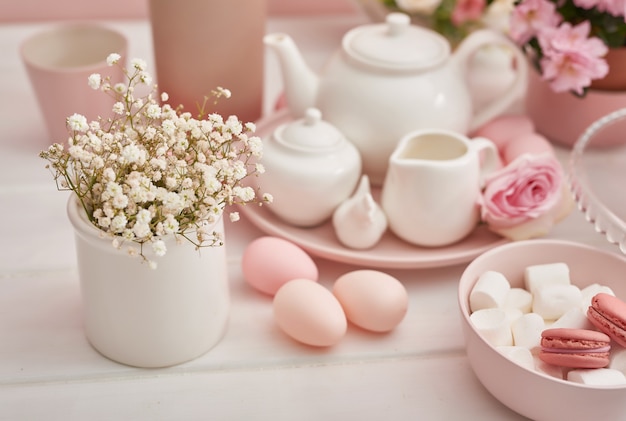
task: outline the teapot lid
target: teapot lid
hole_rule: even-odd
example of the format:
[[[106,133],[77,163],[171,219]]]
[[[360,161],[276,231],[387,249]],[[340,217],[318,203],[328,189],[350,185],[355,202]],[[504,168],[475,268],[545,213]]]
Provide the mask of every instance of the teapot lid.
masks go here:
[[[339,145],[344,139],[342,133],[335,127],[329,123],[322,120],[322,115],[320,110],[316,108],[307,108],[304,118],[292,122],[279,127],[274,134],[274,138],[279,142],[290,147],[305,150],[314,151],[333,149]]]
[[[384,24],[364,25],[350,30],[343,38],[343,48],[348,55],[357,61],[380,68],[399,70],[419,70],[437,66],[450,55],[450,46],[447,40],[439,34],[431,30],[412,25],[409,16],[403,13],[389,13]]]

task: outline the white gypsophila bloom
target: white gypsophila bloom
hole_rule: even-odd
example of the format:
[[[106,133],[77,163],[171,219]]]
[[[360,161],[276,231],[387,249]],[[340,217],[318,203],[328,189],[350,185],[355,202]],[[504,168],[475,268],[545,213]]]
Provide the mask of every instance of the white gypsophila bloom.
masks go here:
[[[146,140],[151,141],[154,139],[157,133],[156,127],[150,126],[144,129],[143,135]]]
[[[111,66],[118,63],[121,58],[122,57],[118,54],[116,53],[113,53],[109,54],[106,60],[108,65]]]
[[[116,175],[114,170],[110,167],[108,167],[103,170],[103,178],[108,181],[113,181],[116,179]]]
[[[176,214],[180,212],[184,207],[184,199],[178,194],[174,192],[168,192],[163,199],[163,204],[166,210],[172,213]]]
[[[165,170],[167,166],[167,161],[163,158],[151,158],[150,163],[151,167],[156,169]]]
[[[102,140],[95,134],[90,132],[89,134],[88,132],[88,145],[92,147],[95,151],[100,151],[102,146]],[[90,124],[90,130],[94,130],[92,124]]]
[[[179,193],[179,197],[180,197],[184,204],[184,207],[191,207],[196,200],[196,196],[193,190],[189,189],[185,189]]]
[[[75,113],[67,119],[67,123],[71,130],[76,131],[84,132],[90,129],[89,128],[86,117],[83,115]]]
[[[147,238],[150,236],[151,232],[149,225],[146,223],[140,223],[138,222],[133,226],[132,231],[136,238],[141,239]]]
[[[217,87],[217,91],[219,95],[223,95],[226,98],[230,98],[231,96],[231,91],[228,89],[221,87]]]
[[[176,126],[174,122],[170,119],[165,119],[161,124],[162,127],[164,131],[167,136],[171,136],[174,134],[176,130]]]
[[[128,196],[125,195],[120,193],[114,196],[113,197],[111,201],[112,206],[117,209],[122,209],[126,208],[129,203],[129,201]]]
[[[116,83],[113,88],[116,93],[123,94],[125,91],[126,93],[126,85],[125,85],[122,83]]]
[[[179,223],[172,214],[168,214],[163,224],[163,228],[165,233],[168,234],[172,234],[177,232],[179,228]]]
[[[428,15],[432,14],[437,8],[441,4],[442,0],[396,0],[396,3],[399,9],[410,14],[411,13],[415,13],[419,14]]]
[[[166,92],[162,92],[160,96],[161,96],[161,101],[164,102],[165,102],[169,100],[169,96]]]
[[[96,73],[92,73],[88,78],[88,84],[92,89],[96,90],[100,88],[102,79],[100,74]]]
[[[230,133],[237,134],[241,133],[243,129],[243,125],[242,124],[236,116],[232,115],[227,118],[226,123],[226,128]]]
[[[140,80],[143,84],[148,85],[150,85],[152,82],[152,78],[150,74],[145,72],[142,72],[140,75]]]
[[[253,188],[249,187],[234,186],[233,190],[233,194],[237,197],[246,202],[251,201],[255,196],[255,192]]]
[[[151,270],[156,270],[158,266],[156,262],[152,260],[148,260],[148,265]]]
[[[90,162],[92,162],[92,166],[97,169],[101,169],[104,168],[105,164],[105,163],[104,159],[100,156],[94,156],[93,160]]]
[[[131,60],[131,66],[135,69],[139,71],[145,71],[147,67],[147,64],[145,60],[139,58],[135,58]]]
[[[163,240],[158,240],[152,243],[152,248],[154,252],[157,256],[164,256],[166,253],[167,249],[165,244]]]
[[[178,184],[178,180],[177,178],[172,176],[168,176],[165,180],[165,184],[168,189],[172,189],[172,190],[176,188]]]
[[[238,212],[231,212],[229,216],[231,222],[235,222],[240,220],[240,216]]]
[[[252,122],[246,122],[245,125],[246,130],[250,131],[251,132],[255,132],[256,130],[256,124]]]
[[[125,113],[125,107],[123,103],[122,102],[118,102],[114,104],[112,110],[115,114],[120,115],[124,115]]]
[[[269,193],[264,193],[263,196],[263,201],[268,203],[272,203],[273,201],[273,196]]]
[[[107,194],[107,197],[104,197],[106,201],[108,196],[109,197],[114,197],[119,194],[123,194],[123,190],[121,185],[116,182],[112,180],[108,182],[105,189],[105,193]],[[106,212],[106,209],[103,210]]]
[[[161,108],[156,104],[150,104],[146,109],[146,115],[150,118],[151,118],[155,119],[160,117],[161,115]]]
[[[118,213],[111,221],[111,225],[110,225],[112,233],[119,233],[123,232],[127,225],[128,221],[125,214],[122,213]]]
[[[264,165],[260,163],[256,163],[255,166],[255,171],[260,174],[261,174],[265,173],[265,169]]]
[[[241,161],[235,161],[232,167],[232,174],[236,181],[237,180],[241,180],[246,177],[247,173],[247,170],[245,164]]]
[[[214,176],[212,175],[205,175],[204,180],[205,184],[205,188],[208,194],[214,194],[220,190],[222,186],[221,182]]]
[[[263,143],[261,138],[257,136],[253,136],[248,139],[248,146],[252,155],[256,156],[257,157],[261,157],[262,155],[263,147]]]
[[[107,228],[111,225],[112,221],[111,218],[104,216],[100,216],[102,217],[97,218],[97,222],[99,226],[103,228]]]
[[[136,220],[138,224],[149,224],[152,218],[150,211],[146,209],[142,209],[137,213],[136,218]]]
[[[140,149],[136,144],[131,144],[124,147],[122,151],[121,158],[127,163],[134,163],[140,160],[142,154]]]

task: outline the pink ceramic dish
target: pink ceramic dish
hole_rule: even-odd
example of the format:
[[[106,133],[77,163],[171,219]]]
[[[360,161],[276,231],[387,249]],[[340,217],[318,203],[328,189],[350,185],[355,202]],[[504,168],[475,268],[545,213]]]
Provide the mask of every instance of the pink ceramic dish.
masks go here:
[[[385,233],[380,242],[370,249],[364,250],[351,249],[342,245],[337,238],[330,220],[318,226],[310,228],[300,228],[284,222],[266,207],[248,206],[239,206],[240,211],[249,221],[266,234],[283,238],[296,244],[312,255],[335,261],[374,268],[410,269],[448,266],[467,262],[484,252],[498,245],[504,244],[509,241],[491,232],[484,226],[480,226],[462,241],[448,246],[430,248],[414,246],[403,241],[389,232]],[[256,123],[256,135],[265,138],[271,134],[275,128],[290,120],[289,114],[285,109],[261,119]],[[378,200],[379,189],[372,189],[373,196]]]
[[[556,240],[530,240],[511,243],[489,250],[470,263],[465,270],[459,282],[458,298],[468,359],[477,377],[489,392],[501,402],[516,412],[534,420],[552,420],[561,419],[571,421],[597,419],[616,420],[626,418],[626,386],[587,386],[558,379],[521,367],[508,359],[485,341],[473,327],[469,317],[469,294],[479,275],[488,270],[500,271],[507,277],[513,287],[523,287],[523,271],[527,266],[557,262],[564,262],[570,267],[571,282],[580,288],[596,282],[610,287],[618,297],[626,297],[626,285],[623,281],[626,270],[626,259],[620,255],[596,249],[580,244]]]

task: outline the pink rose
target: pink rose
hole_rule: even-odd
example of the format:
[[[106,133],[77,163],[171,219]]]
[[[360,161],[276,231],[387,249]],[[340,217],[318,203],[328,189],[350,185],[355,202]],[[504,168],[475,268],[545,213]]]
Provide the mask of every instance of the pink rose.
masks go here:
[[[523,154],[503,168],[492,174],[486,179],[484,191],[480,200],[482,221],[487,224],[490,230],[510,239],[519,240],[542,236],[548,233],[553,225],[569,213],[573,204],[570,193],[563,182],[563,172],[559,162],[550,152],[541,155]]]

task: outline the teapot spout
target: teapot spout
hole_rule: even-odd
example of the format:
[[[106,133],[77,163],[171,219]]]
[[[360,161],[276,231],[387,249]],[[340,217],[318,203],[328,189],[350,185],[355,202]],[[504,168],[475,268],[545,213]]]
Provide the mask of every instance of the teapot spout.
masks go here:
[[[299,50],[290,36],[282,33],[267,34],[264,38],[264,43],[274,51],[278,58],[282,73],[286,99],[291,115],[295,118],[300,118],[304,116],[307,109],[314,106],[319,83],[318,77],[309,67],[304,60]]]

